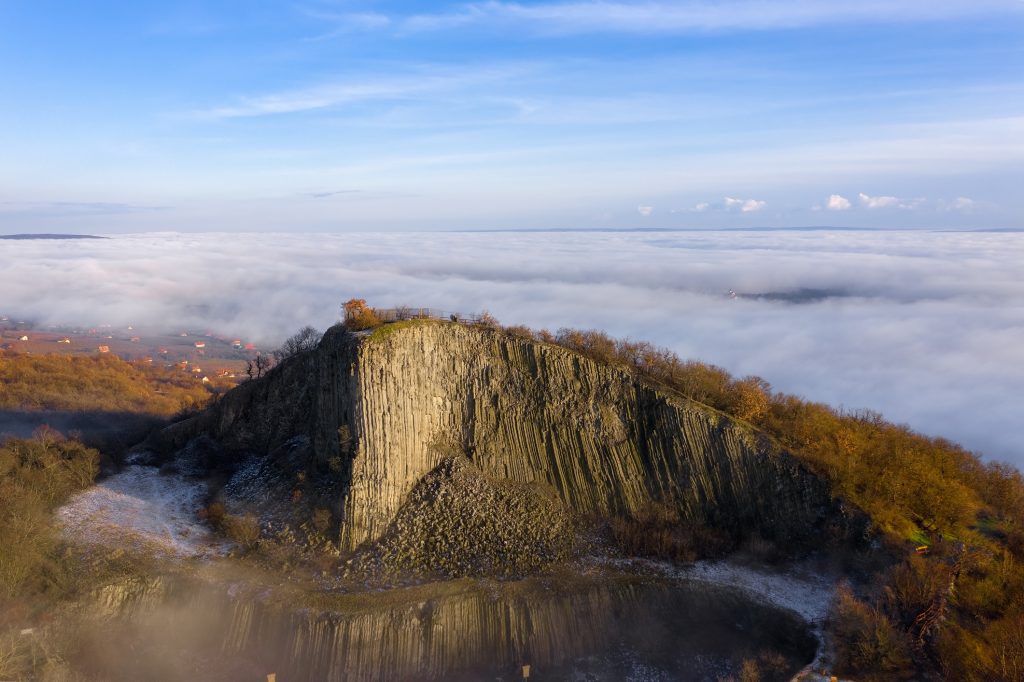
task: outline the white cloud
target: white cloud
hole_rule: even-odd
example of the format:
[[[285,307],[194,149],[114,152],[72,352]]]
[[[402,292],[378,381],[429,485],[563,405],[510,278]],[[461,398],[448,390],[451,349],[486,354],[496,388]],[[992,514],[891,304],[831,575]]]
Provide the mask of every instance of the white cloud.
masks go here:
[[[897,197],[889,196],[882,196],[872,197],[863,193],[859,193],[859,199],[861,204],[869,209],[878,209],[889,208],[899,206],[901,202]]]
[[[951,204],[951,208],[954,210],[962,210],[967,211],[973,209],[977,206],[977,202],[967,197],[957,197]]]
[[[651,206],[637,206],[637,211],[641,216],[646,217],[650,217],[655,209]]]
[[[909,210],[918,208],[925,204],[927,200],[923,198],[903,199],[892,196],[870,196],[864,193],[859,193],[859,198],[861,205],[871,210],[878,209],[897,208]]]
[[[710,204],[706,202],[701,202],[696,205],[694,210],[698,212],[705,212],[710,208]]]
[[[919,232],[594,232],[262,234],[146,234],[75,243],[73,248],[54,249],[51,242],[0,242],[5,265],[0,271],[1,313],[37,317],[41,322],[208,328],[274,343],[306,323],[323,328],[337,319],[339,302],[357,295],[379,306],[406,304],[469,312],[486,308],[503,321],[553,329],[564,326],[606,329],[614,335],[645,339],[722,366],[739,375],[758,374],[780,389],[849,408],[876,408],[890,418],[1024,465],[1018,444],[1024,440],[1024,423],[1019,418],[1019,386],[1024,384],[1024,346],[1018,342],[1024,323],[1024,285],[1019,270],[1024,258],[1024,233]],[[792,295],[801,305],[769,299],[723,297],[730,288],[742,294]]]
[[[724,200],[724,208],[727,210],[738,210],[744,213],[755,212],[762,210],[766,205],[765,201],[754,199],[739,199],[727,196]]]
[[[827,204],[827,209],[833,211],[845,211],[850,209],[852,205],[848,199],[838,194],[834,194],[829,197]]]

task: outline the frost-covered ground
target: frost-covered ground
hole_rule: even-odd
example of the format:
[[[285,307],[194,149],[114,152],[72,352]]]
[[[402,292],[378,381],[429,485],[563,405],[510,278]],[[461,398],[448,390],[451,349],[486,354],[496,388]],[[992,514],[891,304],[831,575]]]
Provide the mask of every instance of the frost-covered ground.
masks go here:
[[[197,515],[206,494],[206,484],[188,480],[177,474],[162,474],[155,467],[129,466],[124,470],[75,496],[57,511],[57,516],[66,538],[77,543],[136,548],[185,557],[219,554],[226,549],[224,542],[216,537],[200,521]]]
[[[824,622],[836,589],[836,580],[834,576],[813,573],[805,568],[792,568],[784,572],[774,572],[722,561],[712,562],[699,562],[689,567],[672,569],[680,577],[707,582],[740,590],[761,601],[796,612],[807,621],[817,626]]]
[[[751,598],[775,607],[793,611],[815,627],[820,628],[827,616],[838,582],[838,576],[817,571],[808,565],[799,564],[780,570],[753,567],[728,561],[701,561],[685,566],[678,566],[664,562],[636,559],[603,559],[594,559],[600,563],[608,563],[623,568],[630,567],[653,572],[671,578],[707,583],[741,591]]]

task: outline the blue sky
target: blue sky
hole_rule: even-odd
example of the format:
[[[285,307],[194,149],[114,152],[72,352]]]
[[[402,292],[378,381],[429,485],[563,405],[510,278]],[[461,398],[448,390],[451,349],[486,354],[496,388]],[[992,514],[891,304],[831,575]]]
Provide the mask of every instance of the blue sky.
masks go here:
[[[1024,3],[1020,0],[851,0],[456,3],[368,2],[68,2],[0,0],[0,232],[35,231],[488,229],[493,228],[720,228],[827,225],[891,228],[1024,228]]]

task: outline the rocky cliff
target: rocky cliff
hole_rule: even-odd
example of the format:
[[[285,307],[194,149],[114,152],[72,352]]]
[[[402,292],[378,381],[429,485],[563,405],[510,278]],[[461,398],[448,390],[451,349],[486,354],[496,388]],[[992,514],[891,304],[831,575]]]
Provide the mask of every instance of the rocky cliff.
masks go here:
[[[387,593],[317,595],[243,582],[220,566],[227,576],[196,578],[177,575],[112,583],[98,594],[101,623],[89,628],[88,643],[99,660],[93,664],[108,679],[195,680],[260,679],[272,671],[284,680],[452,680],[519,679],[522,664],[530,664],[537,679],[621,680],[646,669],[652,679],[711,679],[739,668],[741,661],[769,649],[781,655],[783,671],[791,674],[812,659],[818,646],[809,627],[795,614],[750,599],[748,595],[702,583],[642,577],[599,568],[591,576],[537,577],[515,582],[466,580],[391,590]],[[121,627],[123,631],[107,632],[104,627]]]
[[[622,369],[601,365],[561,347],[516,337],[498,330],[433,320],[391,324],[368,333],[352,334],[338,326],[328,331],[317,349],[287,360],[263,378],[238,387],[205,413],[165,429],[150,444],[165,451],[181,448],[200,435],[212,437],[231,456],[272,453],[298,438],[309,445],[303,457],[311,475],[333,480],[332,502],[343,548],[351,549],[382,536],[417,483],[438,467],[453,448],[460,450],[488,477],[536,487],[559,500],[576,515],[635,514],[654,502],[674,507],[684,519],[738,533],[754,532],[782,543],[809,538],[839,517],[828,484],[749,427],[701,405],[648,384]]]

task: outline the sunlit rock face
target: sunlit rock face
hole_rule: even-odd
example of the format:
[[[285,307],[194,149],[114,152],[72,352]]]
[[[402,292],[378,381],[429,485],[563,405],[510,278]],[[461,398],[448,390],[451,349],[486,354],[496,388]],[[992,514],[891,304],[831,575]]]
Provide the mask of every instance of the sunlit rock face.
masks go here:
[[[352,549],[383,534],[414,487],[456,447],[488,476],[546,489],[577,515],[632,513],[655,501],[675,507],[684,518],[738,533],[754,533],[786,544],[817,536],[824,528],[850,534],[826,483],[747,426],[699,404],[644,383],[626,371],[594,362],[568,350],[485,328],[429,320],[389,326],[356,336],[337,326],[328,331],[318,349],[288,360],[264,378],[241,385],[203,415],[165,429],[154,445],[170,452],[202,433],[211,435],[230,453],[273,452],[302,434],[311,443],[306,457],[310,472],[331,472],[337,488],[331,495],[343,548]]]

